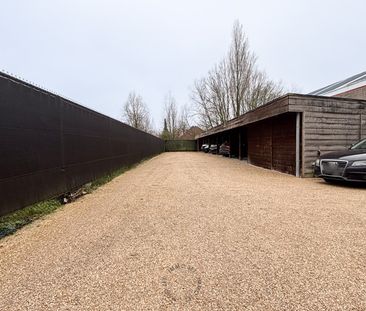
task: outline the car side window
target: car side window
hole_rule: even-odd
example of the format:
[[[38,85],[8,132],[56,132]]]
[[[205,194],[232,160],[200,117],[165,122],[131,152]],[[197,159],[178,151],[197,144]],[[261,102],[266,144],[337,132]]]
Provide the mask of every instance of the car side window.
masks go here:
[[[366,140],[364,140],[354,145],[354,147],[350,149],[366,149]]]

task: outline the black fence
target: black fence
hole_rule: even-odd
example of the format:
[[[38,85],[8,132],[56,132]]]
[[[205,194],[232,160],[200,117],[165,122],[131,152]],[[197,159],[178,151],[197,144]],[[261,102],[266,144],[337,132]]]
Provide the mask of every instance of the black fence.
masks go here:
[[[33,203],[59,195],[77,188],[86,183],[122,167],[136,163],[143,159],[164,151],[164,141],[154,136],[138,130],[118,121],[98,113],[53,94],[2,73],[0,73],[0,216]]]
[[[196,140],[166,140],[165,143],[165,151],[169,152],[184,151],[196,151],[197,149],[197,144]]]

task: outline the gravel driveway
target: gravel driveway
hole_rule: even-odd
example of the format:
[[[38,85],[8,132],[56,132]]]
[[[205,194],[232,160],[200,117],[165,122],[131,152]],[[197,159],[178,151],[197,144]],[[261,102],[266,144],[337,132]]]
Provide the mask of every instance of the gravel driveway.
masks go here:
[[[122,175],[93,193],[24,228],[14,235],[0,241],[0,310],[252,310],[366,310],[366,190],[328,185],[319,180],[301,179],[251,166],[237,160],[199,153],[165,153],[148,161]]]

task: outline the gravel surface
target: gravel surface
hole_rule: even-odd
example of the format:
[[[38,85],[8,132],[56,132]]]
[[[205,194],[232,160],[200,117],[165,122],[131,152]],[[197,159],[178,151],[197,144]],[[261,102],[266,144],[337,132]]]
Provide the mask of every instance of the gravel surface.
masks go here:
[[[165,153],[148,161],[120,176],[91,194],[24,228],[14,235],[0,241],[0,310],[252,310],[366,310],[366,190],[330,185],[315,179],[301,179],[248,165],[241,161],[199,153]]]

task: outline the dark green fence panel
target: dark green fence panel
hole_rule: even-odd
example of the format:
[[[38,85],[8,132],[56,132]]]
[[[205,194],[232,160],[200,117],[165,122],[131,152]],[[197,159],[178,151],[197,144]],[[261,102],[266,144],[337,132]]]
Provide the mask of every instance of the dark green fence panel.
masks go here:
[[[169,152],[182,151],[196,151],[197,149],[196,140],[166,140],[165,143],[165,151]]]
[[[33,203],[59,195],[77,188],[90,181],[112,172],[116,169],[136,163],[146,158],[164,151],[164,141],[156,137],[133,128],[123,123],[91,110],[51,93],[0,72],[0,216]]]

